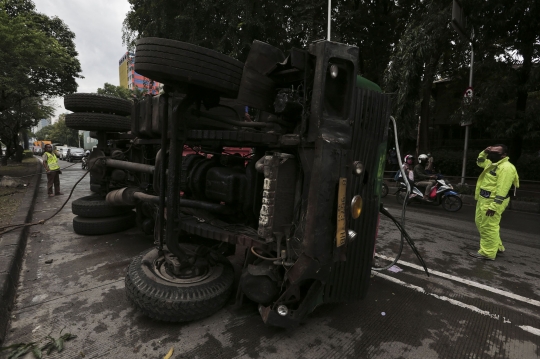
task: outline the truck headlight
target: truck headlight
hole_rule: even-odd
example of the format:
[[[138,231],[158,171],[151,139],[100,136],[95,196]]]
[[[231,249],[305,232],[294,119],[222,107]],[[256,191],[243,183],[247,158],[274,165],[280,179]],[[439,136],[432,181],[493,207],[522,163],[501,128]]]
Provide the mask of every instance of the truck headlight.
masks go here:
[[[337,78],[339,72],[339,68],[336,64],[332,64],[329,68],[330,75],[333,79]]]
[[[359,195],[355,195],[357,196],[354,196],[351,202],[351,215],[353,219],[357,219],[360,215],[362,210],[363,202],[362,197]]]
[[[359,176],[363,173],[364,169],[364,167],[363,163],[359,161],[355,161],[353,164],[353,174]]]

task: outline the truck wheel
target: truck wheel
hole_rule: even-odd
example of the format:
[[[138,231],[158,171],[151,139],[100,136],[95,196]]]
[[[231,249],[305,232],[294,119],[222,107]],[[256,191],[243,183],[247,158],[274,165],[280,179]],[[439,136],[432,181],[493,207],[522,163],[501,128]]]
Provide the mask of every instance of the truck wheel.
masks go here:
[[[462,206],[462,201],[460,197],[455,195],[448,195],[450,196],[445,196],[442,201],[442,207],[446,210],[452,212],[456,212],[460,210]]]
[[[242,78],[237,101],[242,104],[268,112],[274,113],[274,102],[276,95],[275,90],[276,86],[273,80],[253,70],[246,66]]]
[[[100,112],[119,115],[121,116],[130,115],[132,107],[132,101],[125,99],[105,95],[88,93],[75,93],[64,96],[64,105],[66,109],[75,112]]]
[[[225,97],[236,98],[239,90],[243,69],[243,63],[219,52],[187,43],[168,39],[150,37],[140,39],[136,42],[135,71],[140,74],[156,81],[167,84],[190,84],[217,91]]]
[[[214,313],[224,306],[230,296],[234,279],[234,271],[229,261],[224,257],[214,252],[215,264],[209,267],[207,272],[201,276],[184,279],[172,276],[166,270],[163,258],[159,256],[157,248],[151,248],[134,258],[128,268],[125,283],[127,297],[143,314],[155,319],[170,322],[186,322],[206,317]],[[197,246],[184,243],[183,247],[192,251],[196,250]]]
[[[103,196],[92,195],[79,198],[72,202],[72,213],[81,217],[88,218],[103,218],[120,215],[131,212],[133,207],[127,206],[115,206],[108,204]]]
[[[136,214],[132,211],[122,215],[106,218],[88,218],[77,216],[73,218],[73,228],[75,233],[85,235],[100,235],[120,232],[131,228],[135,226],[135,220]]]
[[[67,127],[78,130],[93,131],[120,132],[128,132],[131,128],[131,118],[115,115],[98,113],[84,112],[82,113],[77,113],[67,114],[65,122]]]

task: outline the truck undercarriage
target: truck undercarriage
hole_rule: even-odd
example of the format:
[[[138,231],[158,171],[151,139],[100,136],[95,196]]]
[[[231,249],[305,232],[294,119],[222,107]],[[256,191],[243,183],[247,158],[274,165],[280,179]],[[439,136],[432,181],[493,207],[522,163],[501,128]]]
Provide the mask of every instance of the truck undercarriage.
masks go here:
[[[99,141],[88,161],[92,187],[107,197],[110,206],[135,206],[137,223],[143,232],[153,236],[155,245],[135,258],[127,270],[126,289],[130,301],[147,316],[166,321],[188,321],[210,315],[223,306],[231,295],[235,278],[233,268],[226,257],[239,249],[245,249],[245,258],[236,296],[238,304],[246,299],[257,302],[264,323],[287,328],[296,325],[321,303],[354,301],[362,299],[368,290],[378,222],[380,189],[384,165],[390,106],[390,96],[356,87],[358,48],[328,41],[314,42],[307,50],[293,49],[286,55],[276,48],[258,41],[254,42],[245,64],[211,50],[173,40],[154,38],[138,40],[134,71],[166,85],[161,94],[133,102],[130,115],[94,111],[92,106],[80,106],[65,120],[68,126],[82,130],[91,130]],[[256,121],[245,121],[246,105]]]

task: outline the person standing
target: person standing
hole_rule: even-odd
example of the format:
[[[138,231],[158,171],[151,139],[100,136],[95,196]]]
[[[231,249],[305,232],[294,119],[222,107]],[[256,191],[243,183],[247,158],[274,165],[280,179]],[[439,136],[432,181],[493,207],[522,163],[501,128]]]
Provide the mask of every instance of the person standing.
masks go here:
[[[45,151],[42,158],[43,160],[43,165],[46,171],[48,180],[47,187],[48,196],[53,197],[56,195],[64,195],[60,190],[60,183],[59,176],[61,173],[60,168],[58,164],[58,160],[56,156],[53,152],[52,145],[48,144],[45,147]],[[53,191],[53,184],[54,186],[54,194]]]
[[[519,178],[516,169],[507,156],[507,147],[501,144],[488,147],[480,153],[477,159],[477,165],[484,169],[478,179],[474,197],[477,201],[475,218],[475,222],[480,235],[480,249],[476,252],[469,252],[469,255],[477,259],[490,260],[494,260],[497,255],[505,251],[499,234],[501,216],[508,205],[509,201],[509,192],[512,185],[519,188]]]

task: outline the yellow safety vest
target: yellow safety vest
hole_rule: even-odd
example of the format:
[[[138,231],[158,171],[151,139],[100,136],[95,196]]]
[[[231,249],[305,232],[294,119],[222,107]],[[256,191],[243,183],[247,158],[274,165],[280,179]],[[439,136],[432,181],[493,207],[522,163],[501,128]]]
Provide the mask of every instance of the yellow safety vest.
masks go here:
[[[60,168],[58,164],[57,157],[53,154],[51,154],[47,152],[45,152],[45,153],[47,157],[47,162],[49,170],[53,171],[61,169]]]
[[[498,205],[500,205],[508,197],[510,188],[513,184],[517,189],[519,186],[519,177],[514,165],[509,162],[509,158],[506,157],[495,163],[493,163],[487,158],[487,154],[482,151],[477,158],[477,166],[485,168],[479,177],[475,192],[475,199],[478,200],[480,196],[494,201],[490,203],[489,209],[496,210]]]

